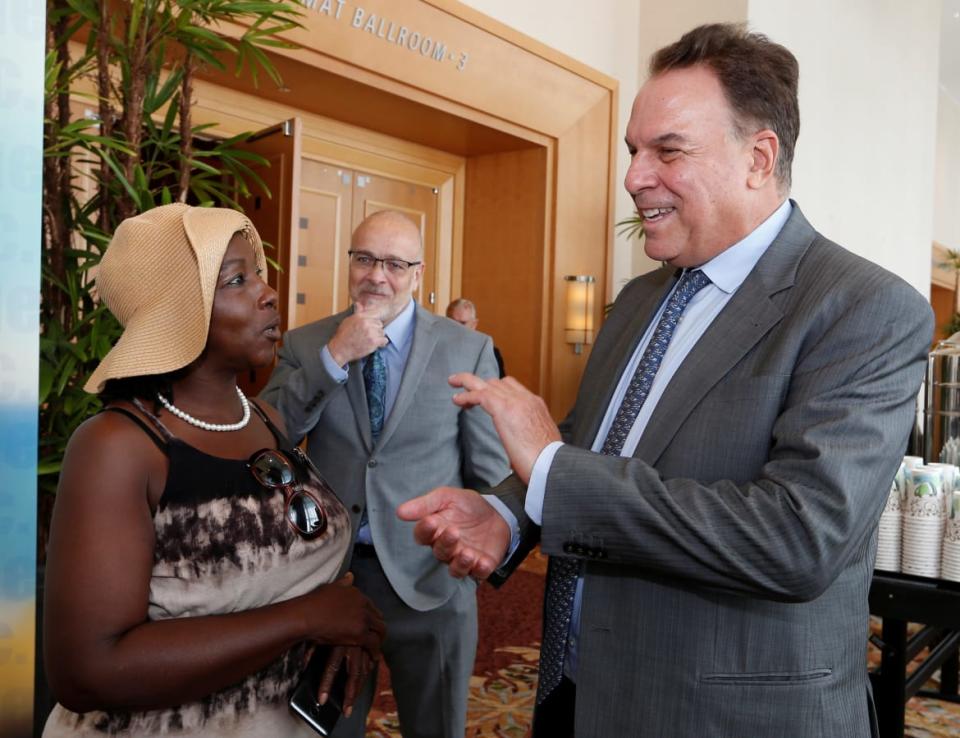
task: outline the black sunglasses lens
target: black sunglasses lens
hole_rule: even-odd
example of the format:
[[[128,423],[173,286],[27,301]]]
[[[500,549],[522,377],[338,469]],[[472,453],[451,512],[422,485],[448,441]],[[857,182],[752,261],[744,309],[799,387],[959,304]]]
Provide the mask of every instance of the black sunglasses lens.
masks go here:
[[[287,513],[290,523],[305,537],[311,538],[320,535],[326,530],[327,520],[325,512],[317,500],[310,495],[300,491],[292,495],[288,503]]]
[[[285,458],[275,453],[261,453],[251,464],[251,469],[260,483],[269,487],[276,487],[289,485],[294,483],[295,479],[293,468]]]

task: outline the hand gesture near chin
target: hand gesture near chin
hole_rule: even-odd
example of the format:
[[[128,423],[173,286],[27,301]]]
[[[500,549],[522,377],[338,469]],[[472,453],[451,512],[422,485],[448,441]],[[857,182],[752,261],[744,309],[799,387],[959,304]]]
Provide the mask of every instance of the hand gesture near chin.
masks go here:
[[[366,307],[360,302],[354,304],[354,312],[342,321],[327,346],[333,360],[340,366],[345,366],[349,363],[364,357],[387,344],[388,340],[384,332],[384,326],[377,310],[372,307]]]

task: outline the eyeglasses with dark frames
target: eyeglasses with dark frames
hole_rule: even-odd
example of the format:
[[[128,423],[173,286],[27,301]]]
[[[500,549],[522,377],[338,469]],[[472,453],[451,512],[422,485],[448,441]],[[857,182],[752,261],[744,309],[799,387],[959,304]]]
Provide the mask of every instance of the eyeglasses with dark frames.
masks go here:
[[[271,489],[281,489],[285,497],[285,517],[295,532],[306,539],[313,539],[323,534],[327,528],[328,520],[323,504],[314,494],[303,487],[298,478],[296,470],[290,458],[282,451],[275,449],[262,449],[251,456],[247,463],[253,475],[262,486]],[[303,465],[314,468],[308,459],[298,447],[293,452]],[[326,487],[326,483],[317,473],[317,479]]]
[[[378,263],[382,264],[385,271],[390,274],[396,276],[404,275],[408,270],[422,263],[421,261],[409,261],[393,257],[378,258],[367,252],[361,251],[349,250],[348,255],[350,258],[351,265],[363,271],[372,271]]]

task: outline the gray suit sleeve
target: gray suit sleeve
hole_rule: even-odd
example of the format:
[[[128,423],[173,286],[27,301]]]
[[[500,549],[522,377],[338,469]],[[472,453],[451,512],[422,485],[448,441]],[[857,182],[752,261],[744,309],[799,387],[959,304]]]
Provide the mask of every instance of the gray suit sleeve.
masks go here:
[[[312,430],[319,420],[326,404],[335,393],[343,390],[343,386],[331,377],[323,365],[320,355],[323,345],[317,345],[311,341],[304,341],[299,334],[292,332],[286,335],[278,354],[278,362],[266,386],[259,397],[277,408],[284,419],[290,438],[296,443]]]
[[[821,594],[869,541],[901,457],[915,413],[915,401],[932,330],[931,309],[911,287],[888,281],[889,290],[863,294],[830,320],[810,320],[789,376],[780,378],[787,388],[785,396],[765,400],[776,412],[768,441],[770,450],[759,474],[749,481],[718,480],[706,483],[681,475],[667,476],[638,458],[605,457],[568,444],[558,451],[548,477],[541,536],[544,553],[570,555],[570,549],[589,547],[593,562],[626,565],[660,576],[760,598],[785,601],[809,601]],[[698,432],[696,413],[684,425],[683,459],[675,467],[696,469],[705,454],[737,455],[747,442],[735,433]],[[769,437],[758,424],[746,429],[759,441]],[[722,409],[723,398],[715,398],[713,420]],[[756,384],[756,378],[744,377],[745,385]]]
[[[527,488],[519,478],[512,474],[489,492],[496,495],[511,511],[518,521],[520,532],[520,541],[517,547],[506,560],[488,577],[488,581],[496,587],[501,586],[517,568],[540,540],[540,528],[527,517],[524,505]],[[569,443],[571,430],[574,420],[574,411],[572,410],[558,426],[563,442]]]
[[[484,490],[500,483],[510,472],[508,458],[490,417],[481,407],[474,407],[461,412],[459,416],[459,432],[463,461],[462,475],[465,486],[473,489]],[[487,336],[478,355],[473,373],[484,379],[498,378],[499,372],[492,348],[492,340]]]

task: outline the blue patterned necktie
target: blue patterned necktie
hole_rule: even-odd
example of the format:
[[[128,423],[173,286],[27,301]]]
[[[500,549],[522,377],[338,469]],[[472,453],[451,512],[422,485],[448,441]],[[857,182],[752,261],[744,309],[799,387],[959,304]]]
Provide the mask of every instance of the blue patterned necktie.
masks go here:
[[[387,370],[385,361],[380,348],[368,356],[363,366],[362,372],[365,388],[368,407],[372,440],[376,443],[384,425],[387,376]]]
[[[599,453],[606,455],[619,455],[645,401],[682,313],[694,295],[711,282],[702,271],[687,271],[670,297],[630,382]],[[544,628],[536,703],[540,704],[561,681],[569,628],[580,565],[578,559],[556,556],[549,559],[544,611]]]

